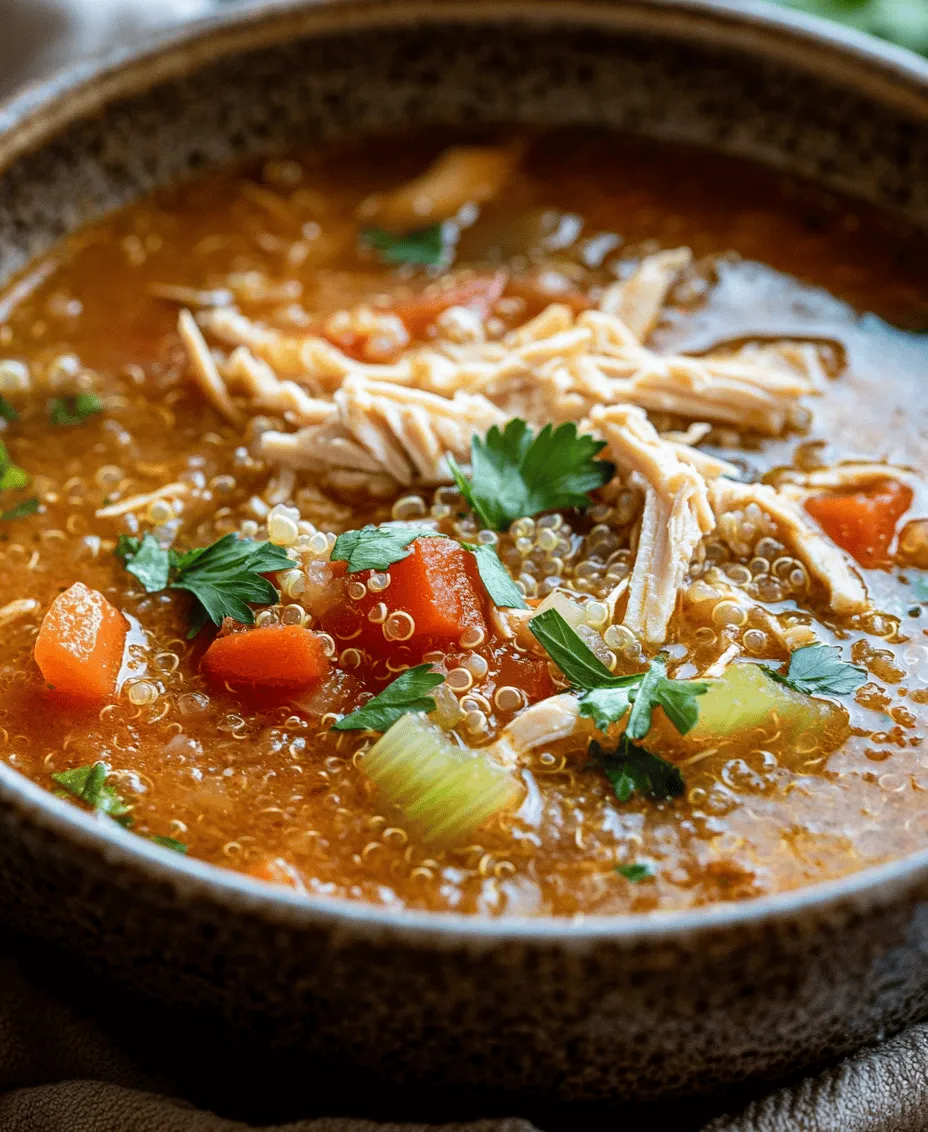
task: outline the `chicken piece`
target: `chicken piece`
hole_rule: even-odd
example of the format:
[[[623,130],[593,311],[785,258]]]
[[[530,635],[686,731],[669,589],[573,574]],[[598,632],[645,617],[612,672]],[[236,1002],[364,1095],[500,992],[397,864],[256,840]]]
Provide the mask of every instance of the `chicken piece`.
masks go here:
[[[570,693],[562,693],[538,702],[523,710],[505,727],[491,749],[498,761],[509,767],[519,765],[520,756],[535,748],[569,737],[581,729],[593,731],[592,721],[580,715],[578,698]]]
[[[614,284],[606,289],[598,305],[601,312],[618,317],[636,337],[639,342],[646,342],[657,325],[670,292],[684,271],[693,261],[692,250],[683,247],[646,256],[628,279]]]
[[[187,353],[196,382],[207,399],[219,412],[235,424],[241,424],[244,417],[234,403],[193,315],[186,308],[180,311],[178,322],[178,331]]]
[[[335,395],[332,412],[326,422],[291,435],[268,431],[261,438],[262,455],[271,463],[324,473],[340,470],[388,479],[399,485],[448,483],[452,480],[445,456],[449,452],[464,463],[469,459],[471,437],[505,421],[502,413],[483,396],[459,393],[452,398],[362,378],[349,378]]]
[[[362,206],[363,217],[389,231],[406,232],[423,228],[455,216],[464,205],[484,203],[496,197],[512,174],[521,154],[518,146],[459,146],[446,149],[425,172],[390,193],[366,200]]]
[[[624,623],[648,648],[662,645],[696,546],[716,525],[705,481],[697,469],[679,459],[675,445],[663,441],[640,408],[620,405],[595,409],[590,416],[589,425],[607,441],[609,454],[620,468],[632,471],[645,485],[645,498],[635,563],[630,582]]]
[[[841,615],[849,615],[866,610],[870,606],[866,587],[843,552],[813,526],[796,503],[769,485],[738,483],[728,479],[720,478],[711,482],[709,489],[713,508],[717,516],[743,508],[754,502],[776,525],[781,539],[806,566],[810,573],[823,583],[829,595],[829,608]]]
[[[257,408],[283,415],[299,426],[318,424],[328,419],[332,409],[332,402],[310,396],[302,387],[292,380],[280,380],[268,363],[256,357],[245,347],[236,347],[223,367],[222,372],[227,379],[246,394]]]

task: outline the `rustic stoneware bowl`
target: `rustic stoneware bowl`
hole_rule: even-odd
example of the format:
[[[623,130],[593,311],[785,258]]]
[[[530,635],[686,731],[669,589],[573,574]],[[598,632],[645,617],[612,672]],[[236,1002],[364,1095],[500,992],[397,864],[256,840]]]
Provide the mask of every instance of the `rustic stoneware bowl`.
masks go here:
[[[396,1082],[419,1079],[572,1098],[640,1098],[713,1091],[753,1078],[769,1079],[842,1053],[928,1013],[928,853],[805,891],[693,912],[610,919],[481,921],[448,915],[402,914],[356,904],[305,898],[156,848],[45,793],[0,762],[0,913],[5,921],[56,943],[146,994],[250,1028],[266,1037],[377,1069]],[[35,88],[0,110],[0,278],[5,279],[63,235],[156,186],[239,156],[362,130],[429,122],[597,123],[746,156],[856,194],[928,226],[928,65],[898,50],[760,4],[681,0],[309,0],[252,6],[128,56],[82,65]]]

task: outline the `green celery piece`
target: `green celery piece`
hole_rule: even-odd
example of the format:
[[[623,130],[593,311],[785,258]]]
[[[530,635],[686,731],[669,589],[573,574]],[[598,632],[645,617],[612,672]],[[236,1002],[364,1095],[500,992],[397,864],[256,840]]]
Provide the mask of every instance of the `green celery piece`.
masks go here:
[[[795,736],[805,731],[832,732],[844,717],[844,710],[829,701],[810,697],[775,681],[761,664],[747,662],[738,662],[729,666],[718,680],[709,682],[708,690],[700,697],[698,721],[686,738],[697,741],[735,736],[769,725],[772,713],[776,714],[785,733]]]
[[[467,839],[492,816],[516,804],[524,791],[512,774],[483,751],[466,751],[449,740],[436,725],[421,715],[407,714],[400,718],[362,758],[360,766],[377,788],[383,801],[398,809],[407,828],[422,842],[439,846],[453,845]]]

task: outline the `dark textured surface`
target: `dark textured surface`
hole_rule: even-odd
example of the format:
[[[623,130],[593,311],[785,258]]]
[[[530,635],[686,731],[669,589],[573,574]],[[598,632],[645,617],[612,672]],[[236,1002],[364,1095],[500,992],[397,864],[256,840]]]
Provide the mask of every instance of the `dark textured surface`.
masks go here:
[[[44,938],[150,998],[227,1021],[244,1040],[296,1050],[295,1056],[345,1057],[395,1084],[423,1079],[562,1098],[623,1099],[716,1091],[750,1078],[774,1079],[842,1053],[925,1014],[928,1000],[925,866],[885,871],[883,883],[851,884],[832,900],[779,901],[780,912],[693,918],[666,931],[573,927],[483,933],[363,913],[346,917],[236,880],[218,881],[194,862],[166,863],[116,830],[98,838],[93,821],[55,801],[39,802],[8,768],[0,767],[0,904],[8,923]],[[819,177],[928,222],[928,133],[925,126],[818,79],[720,47],[667,41],[639,30],[627,35],[512,24],[396,30],[290,43],[203,65],[194,74],[112,103],[104,112],[66,127],[33,155],[18,158],[0,179],[0,274],[8,274],[69,230],[151,187],[228,158],[350,131],[426,121],[598,122],[711,145]]]

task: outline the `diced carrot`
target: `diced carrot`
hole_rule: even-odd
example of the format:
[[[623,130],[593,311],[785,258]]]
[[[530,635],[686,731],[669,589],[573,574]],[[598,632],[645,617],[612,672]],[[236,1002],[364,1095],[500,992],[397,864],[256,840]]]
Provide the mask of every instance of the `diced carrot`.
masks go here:
[[[499,271],[491,275],[482,275],[457,282],[443,289],[427,292],[394,307],[393,313],[399,317],[412,337],[421,337],[443,311],[453,306],[465,307],[474,311],[482,318],[486,318],[493,306],[502,295],[507,283],[508,275],[506,271]]]
[[[508,644],[497,649],[491,663],[491,668],[497,689],[506,686],[516,687],[525,694],[530,704],[553,695],[556,689],[550,674],[547,661],[543,658],[519,652]]]
[[[909,487],[897,481],[887,479],[876,484],[867,491],[819,494],[808,499],[805,504],[806,509],[832,540],[865,567],[875,567],[888,563],[888,551],[895,537],[898,522],[912,504],[913,494]]]
[[[358,600],[349,599],[323,617],[323,627],[341,642],[365,648],[377,657],[402,653],[405,659],[430,648],[457,642],[467,628],[478,629],[486,635],[483,588],[473,555],[449,538],[425,537],[414,540],[407,557],[389,567],[390,585],[381,592],[367,592]],[[400,625],[400,632],[393,636],[390,616],[395,613],[405,613],[411,621]],[[369,616],[381,602],[387,608],[384,617],[371,620]],[[353,576],[351,580],[363,583],[370,579],[371,572],[365,571]]]
[[[122,663],[128,627],[126,619],[102,594],[78,582],[56,598],[45,615],[35,644],[34,658],[46,682],[64,697],[80,700],[102,702],[115,696],[117,679]]]
[[[319,636],[300,625],[275,625],[232,633],[216,638],[203,656],[200,668],[212,684],[242,694],[284,700],[293,695],[303,693],[317,686],[329,671],[329,661]]]
[[[246,874],[254,878],[271,884],[282,885],[302,890],[304,886],[299,872],[290,864],[281,858],[263,858],[254,863],[246,870]]]

